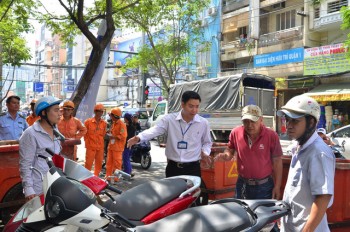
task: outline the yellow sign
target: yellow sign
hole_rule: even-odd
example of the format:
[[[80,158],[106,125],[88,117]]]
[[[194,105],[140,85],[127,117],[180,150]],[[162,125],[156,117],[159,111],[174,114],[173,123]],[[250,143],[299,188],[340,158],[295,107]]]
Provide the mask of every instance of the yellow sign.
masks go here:
[[[228,177],[232,178],[234,177],[238,177],[237,167],[237,163],[235,160],[232,164],[232,165],[228,174]]]

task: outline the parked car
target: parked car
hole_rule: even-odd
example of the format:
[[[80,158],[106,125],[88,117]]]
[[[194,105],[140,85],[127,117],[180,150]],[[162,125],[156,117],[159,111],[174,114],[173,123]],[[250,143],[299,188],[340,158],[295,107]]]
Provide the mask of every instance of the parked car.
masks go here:
[[[344,151],[343,155],[348,159],[350,159],[350,125],[346,125],[331,132],[327,134],[332,140],[334,143],[340,146],[343,146]]]
[[[125,113],[128,113],[132,115],[138,115],[140,125],[142,130],[148,129],[149,127],[148,121],[151,116],[153,112],[153,108],[124,108],[122,111],[122,118],[124,118]]]

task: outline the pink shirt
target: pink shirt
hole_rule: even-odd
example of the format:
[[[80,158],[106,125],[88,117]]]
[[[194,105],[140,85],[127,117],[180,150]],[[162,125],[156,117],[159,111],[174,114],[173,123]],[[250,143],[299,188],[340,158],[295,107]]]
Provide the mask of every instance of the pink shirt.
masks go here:
[[[261,131],[259,136],[255,142],[249,146],[249,142],[248,137],[245,132],[243,126],[240,126],[233,129],[230,134],[229,139],[228,147],[235,150],[237,154],[237,166],[238,172],[242,177],[247,178],[261,179],[266,177],[272,174],[273,170],[272,162],[272,158],[275,157],[282,156],[283,152],[281,147],[279,138],[276,132],[264,126],[261,127]]]

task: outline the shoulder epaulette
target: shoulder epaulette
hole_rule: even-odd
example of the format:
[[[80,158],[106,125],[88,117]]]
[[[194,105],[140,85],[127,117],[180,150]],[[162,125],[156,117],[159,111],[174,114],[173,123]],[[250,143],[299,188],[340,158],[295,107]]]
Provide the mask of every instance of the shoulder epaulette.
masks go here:
[[[2,112],[1,114],[0,112],[0,117],[3,116],[7,115],[6,114],[6,112]]]
[[[19,114],[20,117],[24,119],[26,119],[26,117],[21,114]]]

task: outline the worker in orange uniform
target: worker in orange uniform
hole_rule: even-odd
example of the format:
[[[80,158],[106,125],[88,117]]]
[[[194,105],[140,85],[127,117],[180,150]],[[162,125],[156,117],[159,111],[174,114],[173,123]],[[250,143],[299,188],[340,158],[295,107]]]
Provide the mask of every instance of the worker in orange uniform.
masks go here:
[[[107,129],[107,122],[101,118],[103,114],[104,110],[104,106],[101,104],[96,104],[94,108],[94,113],[95,113],[94,117],[88,119],[84,122],[86,129],[87,127],[87,132],[84,137],[85,145],[86,149],[85,166],[86,169],[91,170],[93,162],[95,163],[94,168],[94,175],[99,176],[102,166],[104,155],[104,137],[106,133]]]
[[[34,107],[36,102],[37,102],[37,99],[33,99],[30,104],[30,107],[32,112],[26,119],[26,121],[30,127],[31,126],[35,123],[34,122],[40,119],[40,116],[37,116],[35,113]]]
[[[110,181],[110,177],[115,170],[117,169],[121,170],[122,166],[122,153],[124,149],[126,141],[127,135],[127,130],[126,126],[120,119],[120,118],[122,114],[121,110],[118,108],[113,108],[111,111],[110,115],[112,120],[112,125],[111,129],[107,134],[107,136],[108,134],[110,139],[108,147],[107,159],[106,166],[106,179]],[[117,177],[113,180],[118,181]]]
[[[74,103],[69,100],[65,100],[62,105],[63,113],[60,120],[57,125],[60,132],[64,135],[66,139],[81,139],[87,132],[87,130],[83,123],[77,118],[73,117],[72,115],[74,108]],[[76,155],[77,151],[77,147],[75,144],[74,147],[70,146],[66,146],[62,145],[62,148],[61,153],[71,159],[75,161],[77,160],[77,156]]]

